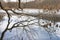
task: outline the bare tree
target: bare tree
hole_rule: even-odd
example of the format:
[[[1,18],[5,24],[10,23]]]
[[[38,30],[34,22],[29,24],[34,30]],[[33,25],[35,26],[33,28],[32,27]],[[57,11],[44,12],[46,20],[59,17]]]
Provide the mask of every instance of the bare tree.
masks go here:
[[[2,32],[0,40],[3,40],[4,37],[4,34],[7,32],[7,30],[12,30],[13,28],[15,28],[15,27],[21,27],[21,26],[19,26],[19,24],[22,24],[22,27],[28,26],[27,25],[23,25],[22,23],[26,21],[18,22],[17,23],[13,24],[13,26],[10,29],[8,29],[10,23],[10,15],[9,13],[8,10],[5,9],[2,6],[1,2],[0,2],[0,7],[1,7],[1,9],[3,9],[4,11],[6,11],[7,15],[8,15],[8,23],[7,26],[4,31]],[[17,15],[22,15],[23,14],[23,15],[29,15],[29,14],[23,14],[23,13],[19,14],[15,12],[12,10],[11,11],[14,12],[15,14],[17,14]],[[28,25],[31,25],[35,23],[29,24]],[[33,21],[33,20],[31,20],[27,22]],[[30,15],[30,16],[33,16],[33,15]],[[17,26],[14,25],[17,24]],[[27,21],[27,20],[26,20]],[[22,40],[23,40],[23,39]]]
[[[12,11],[14,14],[19,15],[23,16],[22,15],[24,16],[28,16],[29,17],[30,16],[38,19],[38,21],[38,22],[35,22],[30,24],[28,23],[37,19],[28,20],[29,18],[27,20],[21,21],[14,23],[12,27],[10,28],[8,28],[10,24],[10,15],[7,9],[4,9],[1,3],[0,1],[0,5],[1,9],[3,9],[5,11],[6,11],[8,18],[8,22],[7,26],[3,32],[2,32],[0,40],[3,40],[5,34],[8,30],[12,30],[13,28],[22,27],[24,28],[23,31],[24,29],[27,33],[27,29],[26,31],[25,27],[28,26],[28,28],[31,29],[29,26],[30,25],[34,25],[32,24],[38,23],[39,26],[41,26],[39,22],[40,21],[39,19],[41,19],[41,15],[44,15],[42,16],[44,19],[46,18],[44,16],[46,15],[41,14],[33,15],[35,14],[30,14],[22,13],[18,13],[11,9],[9,10]],[[49,28],[48,27],[48,25],[52,26],[51,25],[50,23],[43,25],[44,28]],[[19,8],[21,9],[21,0],[18,0],[19,4]],[[50,16],[48,17],[49,16],[45,16],[47,17],[46,19],[51,20],[47,18],[49,18],[49,17],[52,18]],[[27,25],[22,24],[25,22],[27,22]],[[20,39],[23,40],[23,39],[24,38]],[[31,40],[30,37],[29,39]],[[53,16],[53,18],[54,18],[54,17]],[[52,20],[53,20],[54,19],[52,19]],[[17,25],[16,26],[16,24],[17,24]],[[20,24],[21,24],[21,25],[20,26]],[[45,29],[45,30],[46,30],[47,29]],[[30,30],[30,32],[31,32],[31,31]],[[47,32],[48,32],[48,31],[47,30]],[[33,36],[32,35],[32,37],[33,37]]]
[[[21,0],[18,0],[19,4],[19,8],[21,8]]]

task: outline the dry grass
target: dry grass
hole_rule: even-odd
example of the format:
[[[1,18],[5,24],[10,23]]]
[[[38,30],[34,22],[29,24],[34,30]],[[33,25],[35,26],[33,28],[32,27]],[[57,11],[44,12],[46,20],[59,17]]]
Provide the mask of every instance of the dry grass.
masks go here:
[[[21,3],[21,7],[24,8],[29,8],[42,9],[60,9],[60,0],[46,0],[42,2],[34,1],[29,2],[25,3]],[[14,9],[18,8],[18,2],[12,2],[8,3],[2,2],[3,7],[6,9],[9,9],[16,8]]]
[[[0,13],[0,21],[3,19],[4,15],[5,14]]]

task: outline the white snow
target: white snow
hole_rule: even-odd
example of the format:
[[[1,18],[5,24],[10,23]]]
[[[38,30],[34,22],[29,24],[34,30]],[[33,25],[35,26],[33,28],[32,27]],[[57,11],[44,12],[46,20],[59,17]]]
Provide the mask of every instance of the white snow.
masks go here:
[[[20,1],[25,3],[25,2],[36,1],[34,0],[22,0]],[[9,0],[9,2],[17,2],[19,0]],[[3,0],[6,2],[8,2],[8,0]]]
[[[60,28],[57,28],[58,30],[55,33],[48,33],[43,27],[40,26],[40,27],[37,24],[34,24],[34,25],[29,25],[29,28],[28,27],[25,27],[25,30],[23,31],[23,27],[20,27],[20,28],[14,28],[15,29],[9,30],[5,33],[4,40],[21,40],[23,38],[23,40],[29,40],[30,39],[30,40],[50,40],[51,37],[51,40],[60,40]],[[25,20],[29,18],[26,16],[22,16],[21,19],[16,16],[12,16],[12,17],[10,21],[11,22],[9,26],[10,29],[15,22],[22,21],[22,20]],[[6,28],[7,23],[8,19],[6,15],[3,19],[5,19],[2,22],[0,22],[0,36],[1,36],[2,31],[4,31],[5,28]],[[33,9],[31,10],[31,9],[26,9],[26,10],[24,9],[24,11],[23,12],[25,12],[25,13],[28,12],[28,13],[34,13],[35,14],[35,13],[39,13],[40,10],[39,9],[35,10],[35,9]],[[44,24],[46,24],[46,22],[44,20],[42,20],[40,22],[45,22]],[[29,20],[31,20],[31,19],[37,19],[32,17]],[[43,12],[43,10],[41,10],[41,14]],[[37,20],[34,21],[37,22]],[[24,23],[26,25],[27,23]],[[10,10],[9,12],[11,12]],[[33,23],[33,21],[31,23]],[[43,25],[42,23],[41,24]],[[60,24],[60,23],[57,23]],[[32,11],[32,10],[34,10]],[[21,20],[21,19],[23,19]],[[29,29],[29,28],[31,28]],[[10,31],[12,31],[10,32]],[[2,11],[1,11],[2,12]],[[26,31],[27,30],[27,31]]]

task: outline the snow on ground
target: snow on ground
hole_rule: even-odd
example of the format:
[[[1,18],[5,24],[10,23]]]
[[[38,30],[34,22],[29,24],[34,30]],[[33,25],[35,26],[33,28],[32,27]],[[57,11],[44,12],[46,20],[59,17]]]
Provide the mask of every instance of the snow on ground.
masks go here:
[[[25,27],[26,30],[23,31],[23,28],[14,28],[14,29],[12,29],[12,31],[11,30],[9,30],[5,33],[4,40],[22,40],[23,37],[23,40],[29,40],[30,39],[30,40],[50,40],[51,39],[51,40],[60,40],[60,28],[57,28],[58,30],[55,33],[49,33],[43,27],[40,27],[38,25],[30,25],[30,29],[28,27]],[[4,20],[2,22],[0,22],[0,36],[1,36],[1,33],[6,28],[6,25],[7,25],[7,20],[8,20],[7,16],[4,17]],[[21,20],[21,19],[18,19],[18,17],[15,16],[12,16],[12,17],[10,21],[11,21],[11,24],[10,24],[9,28],[11,28],[12,25],[16,22],[18,21]],[[40,11],[37,9],[37,11],[33,9],[35,11],[29,10],[30,9],[26,10],[24,8],[25,14],[27,11],[28,13],[34,13],[35,14],[35,13],[38,13]],[[27,19],[27,17],[22,17],[22,19],[24,18],[25,21],[25,18]],[[43,10],[41,10],[41,12],[43,12]],[[11,11],[8,11],[11,12]],[[2,30],[2,29],[4,29]],[[28,10],[29,10],[29,11]],[[32,19],[32,18],[31,19]],[[44,21],[45,22],[45,21]],[[26,30],[27,30],[27,31]],[[11,32],[10,31],[11,31]]]
[[[11,9],[18,13],[21,13],[32,14],[36,15],[40,13],[43,13],[44,10],[42,9],[23,9],[23,11],[20,11],[20,8],[19,10],[15,9],[17,10]],[[10,12],[11,12],[11,11],[10,10]]]
[[[16,32],[16,29],[15,30],[13,29],[12,32],[9,32],[9,31],[5,34],[5,39],[4,40],[7,38],[8,38],[8,39],[11,38],[11,40],[13,40],[14,37],[16,38],[16,40],[19,40],[20,39],[21,40],[23,36],[23,40],[29,40],[30,39],[30,40],[50,40],[49,34],[42,28],[40,29],[40,28],[33,28],[31,29],[31,32],[28,32],[29,30],[27,31],[26,30],[23,31],[23,29],[19,29],[19,30],[17,29],[18,31]],[[18,36],[16,34],[18,34]],[[13,37],[12,39],[11,37]],[[10,33],[8,34],[8,33]],[[19,30],[20,30],[20,31]],[[18,33],[17,33],[18,32]],[[13,34],[14,33],[14,34]],[[11,35],[11,36],[10,36]],[[16,35],[16,36],[15,36]],[[17,37],[16,36],[17,36]]]
[[[0,12],[6,13],[4,10],[0,9]]]
[[[44,28],[37,26],[35,28],[35,25],[32,25],[29,27],[33,26],[31,27],[33,28],[29,29],[26,27],[25,29],[29,30],[28,31],[24,30],[23,32],[23,28],[14,28],[11,32],[9,31],[6,32],[4,38],[4,40],[15,40],[13,39],[17,40],[21,39],[20,40],[23,38],[23,40],[30,40],[28,39],[32,40],[50,40],[50,37],[51,35],[51,40],[60,40],[59,37],[59,35],[55,36],[57,35],[52,34],[48,34],[48,33]],[[0,30],[3,31],[2,28],[3,30],[6,26],[7,22],[7,17],[4,18],[6,19],[2,22],[2,26],[0,26]],[[15,21],[16,23],[17,17],[13,16],[11,19],[14,21],[9,25],[13,26],[12,25]],[[31,32],[29,31],[31,30]],[[57,33],[58,35],[58,32]],[[32,38],[32,36],[33,36],[33,37]],[[28,38],[28,37],[29,37],[30,38]],[[49,36],[49,35],[50,35],[50,36]]]
[[[25,3],[25,2],[36,1],[34,0],[22,0],[20,1]],[[9,2],[17,2],[19,0],[10,0]],[[9,1],[7,0],[3,0],[6,2],[7,2]]]

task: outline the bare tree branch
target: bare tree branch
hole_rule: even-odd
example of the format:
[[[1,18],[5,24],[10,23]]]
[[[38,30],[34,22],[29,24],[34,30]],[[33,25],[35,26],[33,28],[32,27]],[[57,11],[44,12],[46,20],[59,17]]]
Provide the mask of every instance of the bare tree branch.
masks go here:
[[[34,23],[37,23],[37,22],[35,22],[27,25],[24,25],[23,23],[25,22],[28,22],[28,23],[36,19],[33,19],[33,20],[27,21],[26,19],[25,21],[21,21],[13,24],[13,26],[11,28],[8,28],[8,30],[12,30],[13,28],[16,28],[16,27],[25,27],[29,25],[33,25]],[[22,24],[22,26],[19,25]],[[17,24],[17,25],[16,24]],[[15,25],[16,25],[16,26]]]
[[[7,10],[6,10],[2,7],[1,1],[0,4],[1,10],[2,8],[5,12],[6,11],[6,12],[8,16],[8,22],[7,26],[3,32],[2,32],[0,40],[3,40],[4,35],[8,29],[8,27],[10,23],[10,15]]]

